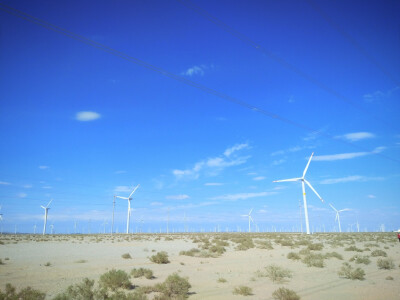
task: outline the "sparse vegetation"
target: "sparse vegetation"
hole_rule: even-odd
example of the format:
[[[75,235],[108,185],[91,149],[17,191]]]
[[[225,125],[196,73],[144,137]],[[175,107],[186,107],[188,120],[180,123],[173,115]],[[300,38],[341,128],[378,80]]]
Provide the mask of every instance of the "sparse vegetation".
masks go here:
[[[150,279],[154,278],[153,273],[153,271],[149,269],[141,268],[138,269],[134,268],[131,272],[131,276],[135,278],[143,277],[143,276],[148,279]]]
[[[47,267],[52,265],[51,264],[50,262],[49,262],[47,262],[43,265]]]
[[[221,283],[225,283],[228,281],[224,278],[220,277],[221,278],[218,278],[217,282]]]
[[[389,258],[379,258],[377,261],[377,265],[379,269],[384,269],[388,270],[396,268],[395,267],[395,263],[394,265],[393,259]]]
[[[387,257],[387,253],[385,251],[378,249],[373,251],[372,250],[371,255],[372,257],[376,257],[380,256],[383,257]]]
[[[291,278],[293,273],[289,270],[281,267],[274,264],[272,264],[265,267],[265,272],[258,271],[256,274],[259,277],[266,277],[270,278],[273,282],[283,282],[285,278]]]
[[[121,255],[122,258],[127,259],[131,259],[132,258],[130,254],[129,253],[125,253]]]
[[[363,249],[358,248],[355,246],[350,246],[346,248],[343,250],[348,251],[363,252]]]
[[[249,287],[241,285],[242,286],[235,287],[232,293],[235,295],[249,296],[252,295],[252,289]]]
[[[314,267],[323,268],[324,266],[324,257],[322,254],[318,254],[310,253],[308,254],[302,258],[302,262],[306,264],[309,267]]]
[[[348,261],[353,261],[357,264],[363,264],[367,265],[370,264],[371,260],[370,261],[369,256],[366,256],[356,255],[349,259],[351,260]]]
[[[384,279],[389,280],[393,280],[395,279],[391,276],[388,276]]]
[[[180,277],[177,273],[168,276],[166,280],[161,284],[158,284],[154,287],[157,291],[162,293],[164,297],[162,298],[155,298],[158,299],[184,299],[188,297],[188,293],[191,286],[187,278]]]
[[[318,251],[322,250],[323,248],[323,244],[321,243],[316,243],[314,244],[312,243],[307,246],[307,247],[309,250]]]
[[[168,258],[168,254],[166,252],[162,251],[160,252],[157,253],[157,254],[150,257],[150,260],[155,263],[160,264],[166,264],[170,262]]]
[[[295,260],[299,260],[301,259],[300,255],[294,252],[290,252],[287,254],[287,258],[290,259]]]
[[[272,296],[274,300],[300,300],[300,296],[299,296],[292,290],[282,287],[273,292]]]
[[[324,257],[325,258],[329,259],[330,258],[336,258],[340,260],[343,260],[343,256],[340,254],[336,252],[329,252],[325,254]]]
[[[86,260],[77,260],[79,261],[75,261],[75,263],[85,263],[88,261]]]
[[[342,277],[353,280],[364,280],[365,272],[361,268],[353,269],[353,268],[349,263],[345,262],[342,266],[339,272],[338,273],[340,277]]]

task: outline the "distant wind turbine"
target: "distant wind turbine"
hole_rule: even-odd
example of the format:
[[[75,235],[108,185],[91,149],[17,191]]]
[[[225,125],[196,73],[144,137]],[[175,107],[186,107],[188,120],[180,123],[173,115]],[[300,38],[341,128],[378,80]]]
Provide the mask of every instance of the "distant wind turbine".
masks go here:
[[[40,206],[45,210],[44,221],[43,235],[45,235],[46,231],[46,227],[48,214],[49,206],[53,199],[51,199],[49,203],[48,202],[47,206],[43,207],[45,206]]]
[[[274,182],[292,182],[301,181],[302,185],[303,197],[305,216],[307,234],[310,234],[309,224],[308,213],[307,203],[305,189],[305,185],[306,183],[309,187],[317,196],[323,203],[324,201],[322,198],[311,185],[305,178],[306,173],[314,153],[312,153],[305,168],[303,172],[303,176],[299,178],[286,179],[273,181]]]
[[[251,222],[255,223],[254,222],[254,221],[251,216],[251,215],[253,208],[252,208],[247,215],[240,215],[243,217],[248,217],[249,229],[248,233],[249,232],[251,232]]]
[[[133,190],[129,196],[130,197],[126,197],[116,196],[116,198],[118,198],[128,200],[128,205],[127,222],[127,227],[126,232],[128,235],[129,231],[130,222],[131,208],[131,202],[132,198],[131,198],[135,191],[138,189],[139,185],[139,183]]]
[[[333,205],[329,203],[329,204],[334,211],[335,209],[336,214],[335,221],[339,222],[338,223],[339,228],[339,232],[342,232],[341,229],[340,217],[339,213],[344,211],[348,211],[351,209],[346,208],[341,210],[337,210]]]

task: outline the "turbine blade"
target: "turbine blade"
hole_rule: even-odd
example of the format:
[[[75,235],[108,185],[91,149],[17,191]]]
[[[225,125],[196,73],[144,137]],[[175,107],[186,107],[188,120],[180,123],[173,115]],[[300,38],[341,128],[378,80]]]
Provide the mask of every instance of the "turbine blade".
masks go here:
[[[253,210],[253,208],[252,208],[249,213],[248,215],[250,216]]]
[[[128,198],[130,198],[133,194],[138,188],[140,184],[138,184],[131,193]]]
[[[302,179],[303,178],[304,178],[307,171],[312,158],[314,154],[314,152],[313,152],[310,157],[307,164],[305,169],[304,170]]]
[[[40,206],[44,209],[46,209],[46,207],[42,206]]]
[[[250,220],[254,223],[254,221],[252,217],[250,216],[249,215]]]
[[[334,209],[337,213],[338,212],[336,208],[330,203],[329,204],[333,210]]]
[[[49,203],[48,203],[46,207],[49,207],[50,203],[54,200],[52,198]]]
[[[323,203],[324,201],[322,198],[311,185],[308,181],[304,179],[304,181],[312,190],[318,197]]]
[[[336,212],[335,223],[338,219],[338,212]]]
[[[340,210],[337,212],[350,211],[352,210],[348,208],[347,208]]]
[[[117,196],[115,197],[118,198],[128,200],[130,198],[125,197]]]
[[[291,179],[278,180],[272,181],[275,182],[292,182],[299,181],[303,178],[293,178]]]

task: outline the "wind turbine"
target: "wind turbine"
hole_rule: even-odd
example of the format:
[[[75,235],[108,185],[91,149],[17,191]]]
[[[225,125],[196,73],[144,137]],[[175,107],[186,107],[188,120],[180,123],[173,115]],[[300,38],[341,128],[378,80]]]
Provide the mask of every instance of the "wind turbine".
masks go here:
[[[251,232],[251,222],[255,223],[254,222],[254,221],[251,216],[251,215],[253,208],[252,208],[247,215],[240,215],[243,217],[248,217],[249,227],[249,232]]]
[[[53,199],[51,199],[49,203],[48,202],[47,206],[43,207],[45,206],[41,206],[45,211],[44,222],[43,235],[45,235],[46,231],[47,218],[48,214],[49,206]]]
[[[341,210],[337,210],[333,205],[329,203],[329,204],[331,207],[331,208],[335,210],[336,214],[335,221],[338,221],[339,231],[340,232],[341,232],[341,228],[340,217],[339,213],[344,211],[348,211],[351,209],[346,208]]]
[[[132,198],[131,197],[135,191],[136,191],[139,186],[139,183],[133,190],[129,196],[130,197],[126,197],[116,196],[116,198],[118,198],[128,200],[128,205],[127,222],[127,228],[126,232],[128,235],[129,231],[130,220],[131,210],[131,202]]]
[[[305,178],[306,173],[314,153],[312,153],[305,168],[303,172],[303,176],[299,178],[286,179],[273,181],[274,182],[292,182],[301,181],[302,185],[303,197],[305,216],[307,234],[310,234],[309,224],[308,213],[307,203],[305,189],[305,185],[306,183],[309,187],[317,196],[323,203],[324,201],[322,198],[311,185]]]

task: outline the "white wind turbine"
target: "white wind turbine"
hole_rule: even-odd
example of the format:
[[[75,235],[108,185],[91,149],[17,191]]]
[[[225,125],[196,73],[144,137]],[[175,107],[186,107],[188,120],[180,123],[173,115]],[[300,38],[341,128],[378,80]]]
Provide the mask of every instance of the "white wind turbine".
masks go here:
[[[339,232],[341,232],[341,228],[340,217],[339,213],[344,211],[348,211],[351,209],[346,208],[341,210],[337,210],[333,205],[329,203],[329,204],[334,211],[335,209],[336,214],[335,221],[339,222],[338,223],[339,228]]]
[[[308,213],[307,203],[305,189],[305,185],[306,183],[309,187],[317,196],[323,203],[324,201],[322,198],[311,185],[305,178],[306,173],[314,153],[312,153],[305,168],[303,172],[303,176],[299,178],[286,179],[273,181],[274,182],[292,182],[301,181],[302,185],[303,197],[305,216],[307,234],[310,234],[309,224]]]
[[[126,232],[128,235],[129,231],[130,220],[131,210],[131,202],[132,198],[131,197],[137,189],[139,187],[139,183],[133,190],[129,196],[130,197],[126,197],[116,196],[116,198],[118,198],[128,200],[128,205],[127,222],[127,228]]]
[[[46,229],[47,219],[49,206],[53,199],[51,199],[49,203],[48,203],[46,207],[42,206],[41,207],[45,210],[44,221],[43,236],[46,232]]]
[[[253,208],[252,208],[247,215],[240,215],[243,217],[248,217],[249,227],[249,232],[251,232],[251,222],[255,223],[254,222],[254,221],[251,216],[251,215]]]

